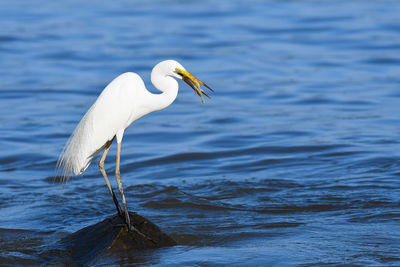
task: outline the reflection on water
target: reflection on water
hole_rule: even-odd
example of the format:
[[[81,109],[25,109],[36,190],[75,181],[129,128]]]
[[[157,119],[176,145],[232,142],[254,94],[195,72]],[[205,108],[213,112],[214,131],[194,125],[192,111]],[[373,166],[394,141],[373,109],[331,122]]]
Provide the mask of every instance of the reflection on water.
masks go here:
[[[35,265],[48,262],[40,255],[65,235],[97,222],[114,213],[114,207],[102,177],[95,163],[82,175],[63,185],[52,180],[58,155],[74,127],[105,85],[123,71],[134,71],[141,75],[150,89],[149,77],[153,64],[173,57],[216,90],[211,100],[202,105],[190,88],[182,83],[177,101],[166,110],[146,116],[133,124],[124,137],[121,170],[129,207],[162,227],[180,243],[177,247],[126,255],[104,255],[97,264],[194,265],[225,265],[243,263],[262,265],[318,265],[352,263],[359,265],[400,265],[399,206],[400,148],[399,141],[400,29],[398,22],[400,4],[394,1],[365,2],[359,1],[311,2],[273,1],[210,1],[203,2],[159,1],[117,1],[100,3],[96,5],[75,2],[61,3],[6,2],[1,4],[0,37],[0,134],[0,263],[5,264]],[[111,175],[115,165],[115,147],[105,164]]]

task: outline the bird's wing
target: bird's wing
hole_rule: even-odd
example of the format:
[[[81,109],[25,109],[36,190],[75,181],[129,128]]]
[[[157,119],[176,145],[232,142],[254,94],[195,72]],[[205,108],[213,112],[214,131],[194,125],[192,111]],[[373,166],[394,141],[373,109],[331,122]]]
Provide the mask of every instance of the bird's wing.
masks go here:
[[[79,174],[83,172],[89,165],[94,156],[104,149],[106,143],[114,138],[118,131],[126,129],[135,118],[132,115],[135,109],[135,100],[145,89],[143,81],[136,73],[124,73],[116,78],[104,89],[95,102],[86,113],[77,126],[66,145],[60,157],[58,165],[63,171],[65,177],[69,177],[71,173]]]

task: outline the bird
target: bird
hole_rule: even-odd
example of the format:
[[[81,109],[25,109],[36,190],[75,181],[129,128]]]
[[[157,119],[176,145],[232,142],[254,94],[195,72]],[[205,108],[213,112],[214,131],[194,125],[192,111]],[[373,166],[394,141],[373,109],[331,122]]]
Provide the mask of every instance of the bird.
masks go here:
[[[190,86],[201,99],[204,104],[203,96],[210,97],[200,88],[200,84],[213,92],[210,87],[192,75],[176,60],[166,60],[154,65],[151,74],[151,82],[161,93],[152,93],[146,89],[144,82],[138,74],[131,72],[127,72],[120,75],[113,80],[106,86],[78,124],[60,154],[57,164],[57,169],[62,172],[63,181],[68,181],[71,175],[78,175],[83,173],[88,167],[96,155],[103,151],[99,164],[99,168],[104,178],[117,210],[118,215],[125,218],[125,222],[129,230],[145,236],[131,224],[121,179],[120,166],[121,145],[125,130],[136,120],[150,113],[164,109],[171,105],[177,97],[179,87],[178,80],[182,80]],[[124,210],[122,211],[108,178],[104,165],[106,157],[115,138],[117,143],[117,149],[115,175]]]

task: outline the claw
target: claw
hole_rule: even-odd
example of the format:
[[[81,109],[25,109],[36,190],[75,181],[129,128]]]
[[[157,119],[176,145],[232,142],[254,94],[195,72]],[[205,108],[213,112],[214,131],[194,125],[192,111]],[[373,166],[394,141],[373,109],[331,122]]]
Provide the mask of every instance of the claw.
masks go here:
[[[142,237],[150,241],[154,244],[156,244],[156,242],[152,239],[141,232],[131,224],[127,222],[126,223],[127,227],[130,232],[134,232],[141,236]]]

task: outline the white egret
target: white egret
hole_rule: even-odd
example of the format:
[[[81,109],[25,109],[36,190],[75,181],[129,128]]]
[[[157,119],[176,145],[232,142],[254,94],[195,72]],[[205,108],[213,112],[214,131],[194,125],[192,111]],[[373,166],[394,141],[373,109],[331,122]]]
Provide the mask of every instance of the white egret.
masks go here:
[[[167,107],[176,99],[178,92],[178,83],[174,78],[181,79],[191,86],[200,97],[202,102],[204,102],[203,95],[208,96],[204,91],[199,88],[201,84],[212,91],[212,89],[189,73],[181,64],[173,60],[167,60],[159,63],[154,67],[151,73],[151,82],[162,94],[153,94],[146,89],[143,80],[135,73],[129,72],[122,74],[109,83],[81,120],[66,144],[57,164],[58,168],[63,171],[63,176],[67,181],[72,173],[77,175],[83,173],[90,164],[94,156],[104,150],[104,152],[99,163],[100,170],[106,182],[108,189],[112,196],[119,215],[124,216],[127,225],[129,229],[142,235],[136,228],[131,225],[120,176],[120,160],[121,144],[124,132],[134,121],[145,115],[155,111],[161,110]],[[117,141],[117,151],[115,175],[124,209],[124,214],[122,214],[119,204],[108,179],[104,166],[104,162],[115,137]]]

